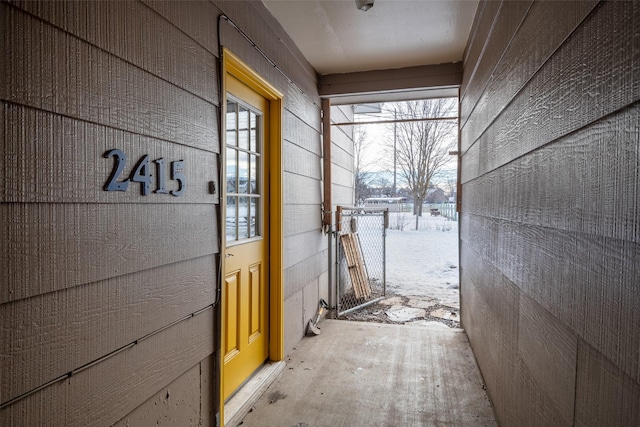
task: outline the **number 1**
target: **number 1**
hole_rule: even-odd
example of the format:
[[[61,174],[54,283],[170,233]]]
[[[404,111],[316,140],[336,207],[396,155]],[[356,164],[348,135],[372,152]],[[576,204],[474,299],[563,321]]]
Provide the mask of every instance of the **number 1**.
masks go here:
[[[156,183],[157,187],[154,193],[161,194],[166,194],[170,193],[165,189],[165,162],[163,158],[161,158],[153,161],[156,163],[156,173],[157,171],[156,179]]]

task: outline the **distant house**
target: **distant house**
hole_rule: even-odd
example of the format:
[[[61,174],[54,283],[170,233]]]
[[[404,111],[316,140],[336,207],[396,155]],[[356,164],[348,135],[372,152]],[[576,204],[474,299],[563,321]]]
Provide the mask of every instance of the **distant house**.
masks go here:
[[[448,197],[446,196],[444,191],[443,189],[434,187],[435,188],[430,188],[427,193],[425,200],[426,203],[442,203],[448,201]]]

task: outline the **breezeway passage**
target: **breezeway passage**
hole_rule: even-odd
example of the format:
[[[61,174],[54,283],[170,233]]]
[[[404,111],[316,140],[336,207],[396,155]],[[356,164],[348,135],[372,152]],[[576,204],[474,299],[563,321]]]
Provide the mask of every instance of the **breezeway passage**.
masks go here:
[[[496,426],[492,410],[484,389],[484,385],[465,334],[461,329],[449,329],[445,327],[423,327],[326,320],[320,323],[323,334],[302,340],[287,362],[285,370],[257,402],[241,423],[242,427],[258,427],[303,426],[309,427],[406,426],[427,426],[446,425],[468,427]]]

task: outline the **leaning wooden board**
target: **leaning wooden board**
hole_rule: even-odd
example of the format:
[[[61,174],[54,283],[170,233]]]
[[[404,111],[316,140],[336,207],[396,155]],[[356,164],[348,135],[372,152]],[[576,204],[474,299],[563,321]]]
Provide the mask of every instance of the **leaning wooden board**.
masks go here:
[[[353,287],[356,298],[368,298],[371,294],[371,289],[364,266],[363,260],[359,248],[357,237],[356,233],[349,233],[341,235],[341,240],[343,247],[347,264]]]

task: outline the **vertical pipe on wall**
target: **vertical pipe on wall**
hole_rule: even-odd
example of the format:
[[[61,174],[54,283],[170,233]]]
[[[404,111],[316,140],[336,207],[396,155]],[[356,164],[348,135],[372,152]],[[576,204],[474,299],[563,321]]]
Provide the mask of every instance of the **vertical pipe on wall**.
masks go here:
[[[323,171],[324,183],[323,220],[322,222],[325,232],[330,232],[332,221],[332,206],[331,187],[332,183],[331,168],[331,117],[330,110],[331,104],[329,99],[322,99],[322,124],[323,146]]]
[[[328,285],[329,303],[332,310],[336,307],[335,295],[333,292],[333,274],[332,267],[333,231],[331,226],[332,222],[332,207],[331,186],[332,182],[331,171],[331,117],[330,110],[331,104],[329,99],[322,99],[321,107],[322,119],[323,153],[323,194],[322,217],[322,226],[328,237]]]
[[[462,197],[462,185],[461,180],[462,176],[461,172],[462,164],[461,156],[462,158],[461,131],[460,127],[461,121],[461,113],[460,88],[458,88],[458,118],[457,122],[458,126],[457,163],[456,200],[456,207],[458,227],[458,266],[459,264],[458,273],[459,292],[458,293],[460,313],[459,320],[460,318],[460,326],[464,328],[462,312],[463,306],[463,294],[462,289],[463,285],[462,278],[462,271],[463,269],[461,264],[462,256],[462,243],[460,231]]]
[[[457,120],[458,128],[458,136],[457,153],[458,151],[457,160],[457,171],[456,194],[456,210],[459,218],[461,212],[462,198],[462,185],[461,180],[462,176],[461,171],[462,163],[461,159],[462,155],[461,134],[460,123],[461,125],[461,115],[460,88],[458,88],[458,116]]]

